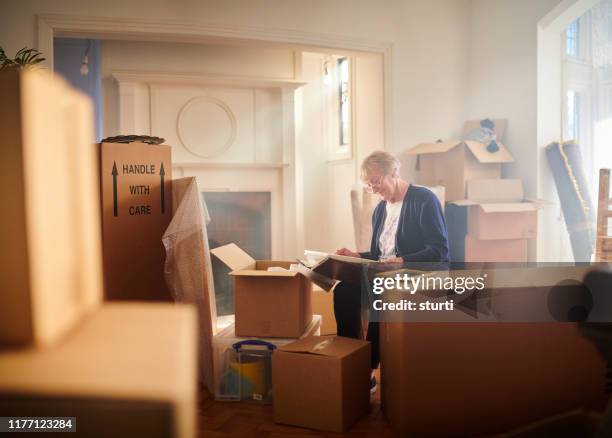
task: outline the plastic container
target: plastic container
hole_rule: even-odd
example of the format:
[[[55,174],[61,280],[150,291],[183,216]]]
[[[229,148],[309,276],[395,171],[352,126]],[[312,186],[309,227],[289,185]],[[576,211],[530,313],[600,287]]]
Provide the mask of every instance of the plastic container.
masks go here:
[[[215,400],[222,401],[230,401],[253,400],[264,403],[271,403],[271,380],[271,357],[276,348],[295,341],[295,339],[272,338],[268,339],[248,338],[239,338],[235,336],[233,323],[213,336],[213,360],[215,383]],[[301,337],[320,335],[322,316],[313,314],[313,319]]]

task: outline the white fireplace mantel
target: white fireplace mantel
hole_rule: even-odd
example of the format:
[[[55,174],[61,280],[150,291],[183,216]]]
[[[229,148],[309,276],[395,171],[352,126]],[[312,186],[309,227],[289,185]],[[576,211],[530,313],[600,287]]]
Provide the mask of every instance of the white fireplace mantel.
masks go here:
[[[295,258],[303,244],[302,214],[298,210],[303,198],[302,187],[296,180],[295,90],[306,84],[294,79],[211,75],[185,73],[117,71],[111,74],[118,84],[120,134],[147,134],[165,138],[172,147],[174,177],[195,176],[202,191],[265,191],[271,193],[272,211],[272,254],[274,258]]]
[[[294,90],[307,84],[293,79],[277,78],[267,78],[242,76],[220,75],[197,74],[185,73],[162,73],[125,71],[114,71],[111,76],[119,83],[138,83],[151,85],[155,84],[162,85],[192,85],[215,86],[223,86],[245,88],[281,88],[290,90]]]

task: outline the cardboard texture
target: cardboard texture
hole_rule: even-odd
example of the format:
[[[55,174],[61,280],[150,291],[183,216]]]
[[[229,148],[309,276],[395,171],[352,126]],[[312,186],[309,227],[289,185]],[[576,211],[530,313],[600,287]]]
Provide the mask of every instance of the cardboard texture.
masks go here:
[[[272,356],[273,394],[274,400],[274,422],[334,432],[342,432],[347,430],[362,416],[369,411],[370,344],[365,341],[348,338],[329,336],[305,338],[279,348]]]
[[[97,437],[131,437],[136,436],[159,437],[194,437],[196,430],[196,324],[194,310],[188,306],[160,303],[108,303],[57,345],[43,350],[30,349],[4,350],[0,355],[0,411],[7,416],[76,416],[78,436]]]
[[[467,182],[467,199],[454,202],[459,206],[466,206],[468,210],[468,234],[477,239],[484,240],[515,239],[533,239],[537,237],[537,228],[538,210],[542,205],[537,202],[524,200],[522,183],[520,179],[493,179],[491,180],[475,180]]]
[[[297,338],[302,334],[312,319],[312,283],[301,273],[289,270],[291,261],[255,260],[233,243],[210,250],[212,253],[231,269],[230,275],[234,277],[235,285],[234,300],[236,337],[266,337]],[[283,267],[286,271],[266,271],[270,267]]]
[[[172,178],[171,147],[166,145],[151,145],[137,142],[128,144],[114,143],[104,143],[100,145],[100,159],[105,297],[110,300],[155,300],[170,301],[171,297],[164,279],[164,264],[165,254],[162,242],[162,237],[172,218]]]
[[[318,287],[313,286],[312,303],[313,313],[322,317],[321,335],[332,335],[337,333],[336,319],[335,319],[333,299],[333,292],[328,292]]]
[[[0,276],[4,284],[0,296],[0,345],[49,345],[58,339],[84,316],[98,308],[102,298],[102,284],[99,207],[95,151],[90,147],[93,133],[91,105],[87,97],[71,88],[61,79],[40,71],[22,70],[5,70],[0,72],[0,91],[2,98],[0,109],[0,157],[3,167],[0,177],[0,196],[5,207],[0,218]]]
[[[486,145],[478,142],[453,140],[445,142],[419,144],[408,151],[408,155],[417,155],[417,165],[420,172],[420,184],[428,186],[444,186],[446,201],[453,201],[465,199],[466,182],[469,180],[501,178],[501,164],[513,162],[513,158],[507,149],[501,142],[497,142],[499,149],[495,152],[489,152]]]
[[[524,239],[488,240],[481,240],[474,238],[469,234],[465,236],[465,262],[524,262],[528,261],[528,240]]]
[[[577,408],[602,409],[607,401],[604,392],[606,366],[595,347],[581,335],[576,325],[560,323],[514,323],[510,324],[488,323],[387,323],[381,323],[381,393],[383,410],[397,436],[475,436],[499,434],[540,419]]]

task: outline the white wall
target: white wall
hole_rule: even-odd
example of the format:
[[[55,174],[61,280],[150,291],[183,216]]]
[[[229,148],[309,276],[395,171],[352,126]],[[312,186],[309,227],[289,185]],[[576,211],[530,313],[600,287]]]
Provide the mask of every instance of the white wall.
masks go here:
[[[469,37],[467,97],[466,104],[466,117],[470,119],[478,119],[486,117],[508,119],[505,142],[516,160],[515,164],[504,166],[504,176],[523,179],[527,195],[535,197],[537,193],[537,160],[538,148],[537,139],[537,23],[561,0],[473,0],[471,4]]]
[[[111,77],[112,73],[121,71],[159,73],[176,73],[241,76],[267,78],[294,79],[294,57],[293,50],[286,48],[260,48],[240,46],[228,46],[181,43],[124,41],[106,40],[101,42],[101,55],[104,107],[104,137],[119,135],[118,112],[118,95],[117,82]]]
[[[189,0],[179,2],[168,0],[107,0],[103,2],[90,0],[23,0],[16,2],[0,2],[0,44],[11,53],[26,45],[35,47],[37,43],[36,14],[57,14],[180,21],[190,23],[208,23],[310,32],[393,43],[393,87],[391,149],[397,151],[424,140],[455,135],[461,122],[466,68],[468,0],[384,0],[375,2],[368,0],[238,0],[229,2]]]

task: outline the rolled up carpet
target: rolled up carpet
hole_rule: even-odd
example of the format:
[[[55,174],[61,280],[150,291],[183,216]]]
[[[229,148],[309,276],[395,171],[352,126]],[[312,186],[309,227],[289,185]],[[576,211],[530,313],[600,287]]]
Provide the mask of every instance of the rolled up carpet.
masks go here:
[[[575,262],[590,262],[594,250],[595,240],[595,215],[585,174],[579,146],[574,141],[562,143],[553,142],[546,147],[546,156],[554,178],[571,244]]]

